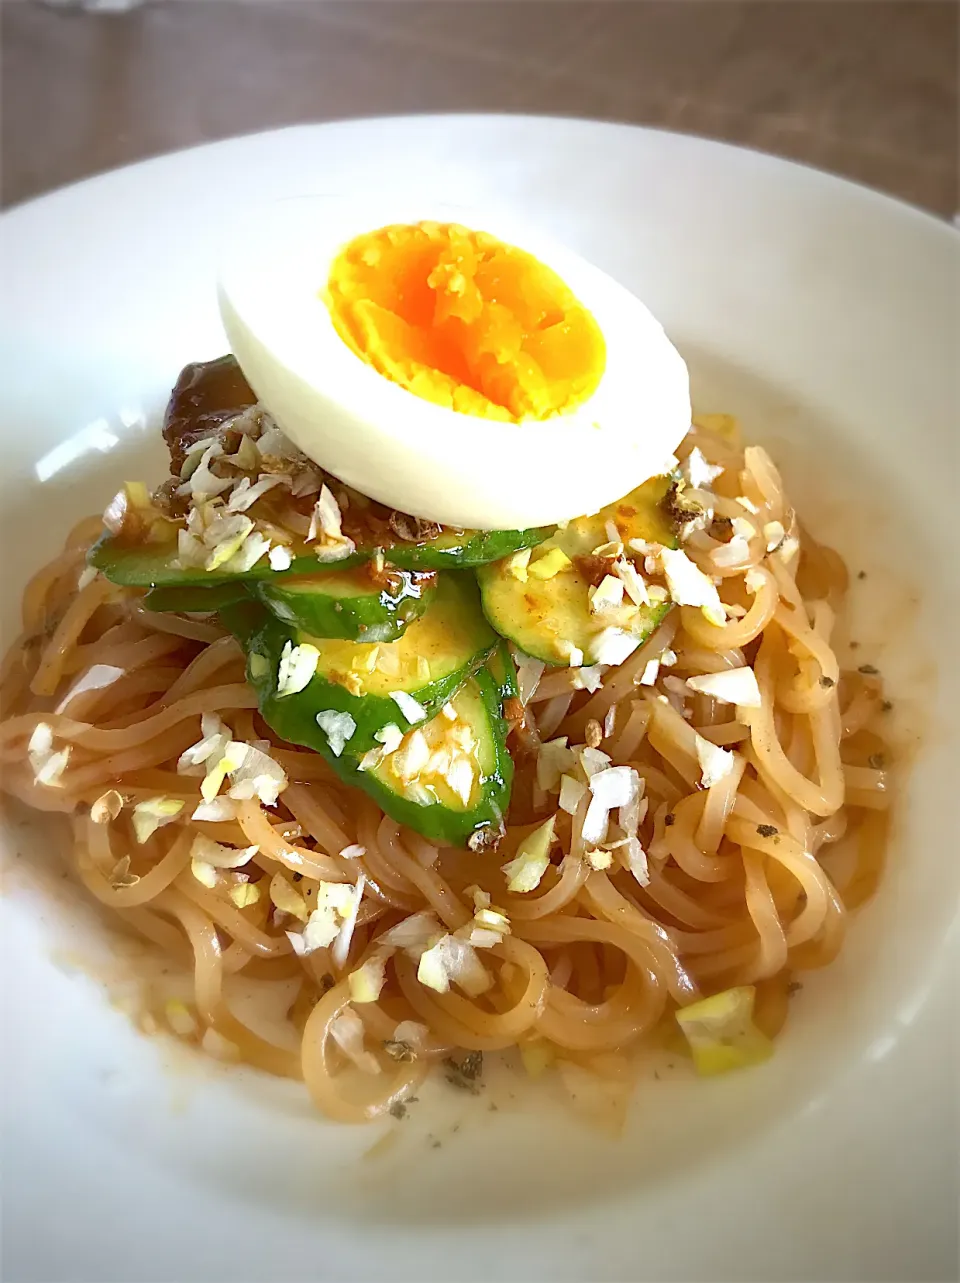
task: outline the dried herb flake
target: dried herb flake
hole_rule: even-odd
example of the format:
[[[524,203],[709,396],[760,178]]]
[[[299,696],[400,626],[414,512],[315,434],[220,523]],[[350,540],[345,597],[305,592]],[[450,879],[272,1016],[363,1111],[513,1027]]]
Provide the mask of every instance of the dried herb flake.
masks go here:
[[[390,1058],[398,1062],[408,1063],[416,1059],[416,1054],[411,1043],[403,1040],[389,1039],[383,1042],[383,1049]]]
[[[483,1063],[483,1055],[481,1051],[471,1051],[463,1060],[460,1064],[460,1071],[464,1077],[470,1080],[476,1080],[482,1075]]]
[[[482,1075],[483,1063],[483,1054],[479,1051],[471,1051],[464,1056],[462,1060],[458,1061],[450,1057],[444,1060],[445,1076],[449,1085],[474,1095],[480,1094],[481,1086],[479,1081]]]

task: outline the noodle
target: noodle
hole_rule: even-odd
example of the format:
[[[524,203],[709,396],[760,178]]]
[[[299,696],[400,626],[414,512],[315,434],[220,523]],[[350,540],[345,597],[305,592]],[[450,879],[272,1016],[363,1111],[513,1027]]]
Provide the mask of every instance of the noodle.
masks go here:
[[[642,1044],[672,1011],[731,985],[756,984],[756,1022],[772,1036],[785,1023],[790,976],[830,962],[842,945],[848,913],[872,892],[881,873],[890,780],[877,727],[881,691],[877,679],[842,671],[829,639],[848,579],[840,558],[799,531],[776,469],[763,451],[700,427],[685,442],[727,469],[715,492],[699,491],[721,521],[777,522],[786,533],[781,547],[768,551],[766,535],[747,538],[733,562],[710,560],[724,542],[708,529],[695,530],[685,544],[690,559],[714,575],[730,618],[718,625],[693,606],[675,608],[622,665],[608,668],[592,694],[578,688],[575,669],[545,673],[524,712],[511,813],[500,852],[475,854],[437,847],[388,818],[371,799],[344,786],[318,754],[279,741],[260,719],[240,648],[212,618],[153,614],[137,591],[116,588],[101,577],[76,587],[98,521],[80,523],[59,556],[31,579],[23,596],[24,633],[2,664],[0,749],[4,790],[39,809],[73,813],[72,863],[84,889],[172,960],[172,974],[193,962],[192,997],[181,1029],[161,1002],[155,1016],[187,1039],[280,1076],[302,1077],[316,1106],[335,1119],[360,1122],[397,1108],[442,1056],[540,1046],[579,1064]],[[643,784],[635,832],[645,865],[630,864],[624,837],[602,867],[584,833],[589,791],[566,812],[536,779],[537,748],[556,735],[576,747],[593,735],[614,765],[630,766]],[[185,774],[180,756],[206,734],[201,721],[215,715],[235,736],[264,750],[287,777],[274,807],[250,796],[197,817],[202,770]],[[449,933],[467,931],[478,905],[493,903],[510,925],[495,943],[477,947],[477,983],[439,992],[421,981],[416,954],[389,934],[417,920]],[[501,865],[554,813],[559,847],[535,891],[509,892]],[[274,991],[291,1045],[276,1045],[248,1027],[232,1006],[248,976]],[[357,896],[346,934],[307,952],[301,924],[330,888]],[[685,677],[735,673],[746,665],[756,678],[759,706],[734,706],[683,685]],[[41,724],[64,757],[51,783],[38,782],[36,738]],[[733,752],[733,765],[715,780],[705,774],[704,745]],[[367,970],[383,979],[373,997],[361,1002],[352,979]],[[136,827],[159,799],[166,807],[151,832]],[[651,660],[662,666],[650,685]]]

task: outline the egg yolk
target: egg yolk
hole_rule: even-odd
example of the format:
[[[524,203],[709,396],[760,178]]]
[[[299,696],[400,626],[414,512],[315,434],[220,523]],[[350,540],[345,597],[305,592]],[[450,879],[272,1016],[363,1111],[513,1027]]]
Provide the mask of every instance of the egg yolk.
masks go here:
[[[456,225],[424,222],[414,225],[394,225],[354,237],[334,260],[323,296],[339,336],[363,360],[387,378],[421,398],[465,414],[504,421],[543,420],[576,408],[595,391],[605,368],[605,342],[596,321],[557,274],[528,253],[491,236]]]

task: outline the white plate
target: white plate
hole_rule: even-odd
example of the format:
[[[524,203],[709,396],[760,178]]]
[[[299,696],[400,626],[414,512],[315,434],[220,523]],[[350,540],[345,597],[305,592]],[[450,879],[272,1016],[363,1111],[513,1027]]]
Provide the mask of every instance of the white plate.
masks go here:
[[[9,637],[26,575],[56,550],[71,520],[100,507],[123,477],[156,475],[162,457],[152,419],[182,363],[223,349],[210,273],[225,222],[249,196],[421,186],[443,200],[492,206],[535,220],[634,289],[662,320],[691,365],[698,406],[740,413],[748,434],[772,444],[808,521],[869,575],[854,585],[862,656],[878,661],[890,679],[901,740],[923,730],[899,807],[889,870],[879,897],[856,918],[839,963],[807,981],[773,1062],[756,1072],[700,1084],[678,1073],[640,1085],[626,1138],[612,1143],[560,1112],[549,1090],[502,1099],[499,1113],[440,1089],[423,1101],[381,1157],[361,1158],[383,1130],[336,1128],[313,1116],[299,1087],[214,1068],[138,1034],[104,999],[92,920],[70,897],[34,887],[45,848],[35,825],[9,828],[6,850],[18,854],[3,910],[7,1075],[3,1097],[7,1276],[11,1280],[260,1280],[297,1279],[946,1278],[956,1266],[955,1082],[950,1061],[958,874],[955,810],[947,788],[958,744],[954,503],[957,237],[919,212],[813,171],[699,140],[611,125],[521,118],[449,117],[313,125],[200,148],[101,177],[17,209],[3,217],[3,622]],[[114,965],[115,997],[130,962]]]

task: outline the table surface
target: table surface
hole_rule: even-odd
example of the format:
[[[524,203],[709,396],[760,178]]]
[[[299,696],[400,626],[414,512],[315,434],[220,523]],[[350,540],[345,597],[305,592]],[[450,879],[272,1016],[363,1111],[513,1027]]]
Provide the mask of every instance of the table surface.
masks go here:
[[[951,0],[428,0],[50,0],[11,0],[2,7],[2,202],[9,205],[111,167],[195,143],[297,122],[408,112],[491,111],[546,113],[631,121],[736,142],[805,162],[878,188],[947,218],[958,211],[958,6]]]

